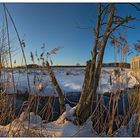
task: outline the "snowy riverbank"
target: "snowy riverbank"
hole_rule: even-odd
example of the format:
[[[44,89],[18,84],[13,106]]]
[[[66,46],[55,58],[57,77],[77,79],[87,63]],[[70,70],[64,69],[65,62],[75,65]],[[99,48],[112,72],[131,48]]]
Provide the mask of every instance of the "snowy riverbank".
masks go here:
[[[133,86],[138,84],[138,82],[135,77],[132,76],[131,71],[130,69],[124,69],[119,72],[114,70],[114,68],[103,68],[101,74],[101,76],[98,89],[97,90],[98,93],[112,92],[116,90],[117,89],[132,88]],[[85,73],[84,68],[62,68],[60,69],[56,69],[54,70],[56,78],[57,78],[58,82],[64,93],[75,92],[80,92],[82,88],[82,86],[84,79],[84,75]],[[51,82],[48,75],[46,70],[40,71],[42,70],[35,70],[31,69],[33,70],[29,70],[28,75],[29,73],[29,78],[31,90],[31,94],[35,94],[37,93],[42,96],[57,96],[57,95]],[[28,88],[27,82],[26,73],[23,69],[19,70],[15,70],[14,73],[15,86],[18,91],[18,93],[25,93]],[[6,71],[8,72],[2,72],[2,81],[4,89],[6,89],[6,93],[13,93],[12,80],[11,71]]]

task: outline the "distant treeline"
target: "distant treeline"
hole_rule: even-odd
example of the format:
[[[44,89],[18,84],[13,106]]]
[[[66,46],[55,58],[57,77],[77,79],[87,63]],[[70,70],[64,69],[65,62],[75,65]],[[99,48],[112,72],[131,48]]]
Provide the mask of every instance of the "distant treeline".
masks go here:
[[[105,63],[101,66],[104,67],[119,67],[126,68],[130,68],[130,64],[128,63]],[[55,68],[56,67],[60,68],[63,67],[61,68],[66,67],[70,68],[69,67],[71,68],[72,67],[79,68],[77,67],[81,68],[79,67],[83,68],[86,66],[84,65],[77,65],[79,66],[75,65],[66,65],[68,66],[60,65],[59,66],[57,65],[53,66],[51,66]],[[35,64],[31,64],[27,65],[27,68],[42,68],[42,66]],[[25,68],[25,66],[18,66],[15,68]]]
[[[119,67],[126,68],[130,68],[130,63],[105,63],[101,66],[104,67]]]

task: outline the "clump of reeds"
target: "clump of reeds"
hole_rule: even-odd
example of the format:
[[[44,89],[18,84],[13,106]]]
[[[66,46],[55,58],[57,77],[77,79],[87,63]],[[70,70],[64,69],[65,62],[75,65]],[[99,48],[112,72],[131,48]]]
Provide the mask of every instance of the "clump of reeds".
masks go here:
[[[137,115],[137,120],[134,130],[134,136],[140,136],[140,91],[139,87],[135,87],[130,91],[129,96],[129,105],[131,110],[131,114],[132,114],[136,113]]]
[[[9,122],[11,118],[12,113],[9,99],[7,94],[3,92],[4,93],[0,93],[0,124],[2,125],[6,125],[8,122],[9,124]]]

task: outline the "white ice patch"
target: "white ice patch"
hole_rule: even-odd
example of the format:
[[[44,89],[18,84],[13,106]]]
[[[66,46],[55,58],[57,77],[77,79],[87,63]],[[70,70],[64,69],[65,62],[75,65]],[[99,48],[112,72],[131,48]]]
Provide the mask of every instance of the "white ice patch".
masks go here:
[[[76,84],[72,83],[68,83],[64,84],[64,87],[70,89],[68,90],[73,90],[71,91],[76,90],[80,91],[81,89],[81,85]]]
[[[135,85],[139,83],[138,82],[134,76],[132,76],[131,71],[130,69],[124,69],[121,71],[120,72],[120,77],[116,77],[114,72],[114,68],[103,68],[101,72],[101,74],[99,84],[97,91],[97,93],[112,92],[117,90],[118,89],[131,88]],[[66,68],[62,69],[58,69],[54,70],[56,78],[61,88],[64,93],[73,92],[80,92],[82,89],[82,87],[84,79],[85,74],[84,69],[79,69],[73,68],[71,69]],[[29,78],[31,90],[31,94],[36,94],[37,91],[39,95],[44,96],[58,96],[51,82],[47,73],[47,71],[42,71],[36,70],[35,72],[31,70],[29,72]],[[16,88],[17,88],[19,93],[23,93],[27,90],[28,90],[27,76],[25,71],[23,71],[19,73],[18,72],[14,73],[15,82]],[[5,79],[3,75],[2,83],[3,81],[3,87],[6,88],[6,92],[9,93],[13,93],[13,87],[11,74],[12,73],[9,72],[5,73]],[[39,79],[39,83],[37,80],[35,84],[34,83],[34,77],[35,73],[38,77]],[[67,70],[69,74],[67,76]],[[4,74],[3,71],[2,74]]]

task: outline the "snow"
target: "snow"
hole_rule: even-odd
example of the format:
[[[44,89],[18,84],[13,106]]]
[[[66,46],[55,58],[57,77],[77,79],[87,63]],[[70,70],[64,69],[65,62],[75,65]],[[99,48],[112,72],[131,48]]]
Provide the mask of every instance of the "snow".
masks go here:
[[[97,90],[98,93],[102,94],[106,92],[110,92],[115,91],[118,89],[131,88],[135,85],[139,83],[138,82],[132,75],[130,69],[124,69],[120,72],[120,76],[116,76],[114,70],[114,68],[102,68],[100,81],[99,82],[99,86]],[[85,72],[83,68],[68,68],[58,69],[58,68],[54,70],[55,75],[58,82],[64,93],[75,92],[80,92],[82,89],[82,85],[84,80],[84,76]],[[51,82],[48,75],[46,70],[40,71],[42,70],[29,70],[28,74],[29,74],[30,85],[31,89],[31,94],[38,94],[42,96],[57,96],[57,95]],[[28,89],[27,79],[26,72],[23,70],[16,70],[14,71],[15,85],[19,93],[23,93],[27,91]],[[3,83],[3,87],[5,87],[7,93],[13,93],[11,71],[6,71],[8,72],[3,72],[3,77],[2,75]],[[111,77],[111,82],[113,83],[110,83],[110,75]]]
[[[28,123],[30,123],[30,127],[34,126],[39,125],[43,124],[42,123],[42,118],[40,116],[36,115],[35,114],[34,112],[30,112],[30,114],[29,116],[26,112],[22,112],[19,118],[19,121],[23,122],[24,121],[28,127]],[[31,125],[32,125],[33,126],[31,126]]]
[[[91,117],[81,126],[79,125],[75,125],[70,119],[75,116],[73,116],[75,111],[75,107],[71,108],[67,103],[66,106],[66,112],[65,112],[55,121],[47,123],[46,124],[39,115],[37,115],[33,112],[28,113],[26,112],[22,112],[19,118],[16,119],[9,124],[5,126],[1,126],[0,124],[0,136],[3,137],[48,137],[106,137],[108,136],[105,132],[101,132],[99,135],[94,129],[93,131]],[[114,136],[121,137],[132,137],[134,132],[133,130],[136,124],[137,120],[137,114],[133,114],[130,120],[126,126],[122,126],[117,132]]]
[[[91,136],[95,136],[96,133],[92,130],[92,125],[91,121],[88,120],[85,124],[84,126],[79,126],[75,125],[70,121],[67,120],[67,119],[72,117],[75,111],[75,107],[73,108],[72,108],[68,105],[66,105],[66,112],[63,113],[59,118],[59,119],[53,122],[47,123],[43,123],[43,121],[40,116],[34,114],[34,112],[30,112],[30,115],[26,112],[22,112],[19,118],[14,120],[12,123],[5,126],[0,126],[0,136],[19,137],[31,136],[32,132],[34,132],[34,136],[38,136],[55,137],[68,137]],[[29,117],[29,115],[30,116],[30,120]]]
[[[72,108],[66,103],[66,111],[55,121],[47,123],[38,115],[33,112],[28,113],[26,112],[22,112],[19,118],[14,120],[9,124],[5,126],[0,125],[0,136],[2,137],[6,136],[11,137],[29,137],[33,136],[40,137],[104,137],[108,135],[104,132],[98,134],[92,127],[92,123],[90,118],[81,126],[75,125],[73,122],[75,118],[74,115],[76,106]],[[102,68],[101,77],[99,82],[99,86],[96,93],[104,94],[102,93],[115,91],[118,89],[131,88],[139,82],[132,75],[130,69],[125,69],[120,71],[120,75],[115,73],[114,68]],[[84,69],[76,69],[72,68],[72,69],[65,68],[63,69],[58,69],[54,70],[57,79],[60,86],[65,94],[67,94],[70,92],[79,92],[81,91],[84,78]],[[29,70],[29,74],[31,89],[31,94],[38,94],[44,96],[48,95],[51,96],[57,96],[47,73],[47,71],[33,70]],[[17,69],[14,71],[15,83],[17,90],[22,93],[26,91],[28,87],[27,82],[26,74],[22,69],[20,73]],[[122,126],[118,131],[115,136],[122,136],[124,137],[129,136],[133,136],[132,132],[134,127],[136,123],[136,119],[137,115],[133,114],[129,122],[126,126]],[[13,93],[11,72],[7,71],[6,73],[2,75],[3,85],[5,88],[7,93]]]
[[[72,108],[69,106],[69,104],[64,105],[66,106],[66,111],[61,115],[57,121],[57,122],[61,124],[62,122],[63,124],[66,118],[67,118],[67,120],[73,121],[74,120],[74,116],[73,118],[75,112],[76,106]]]

